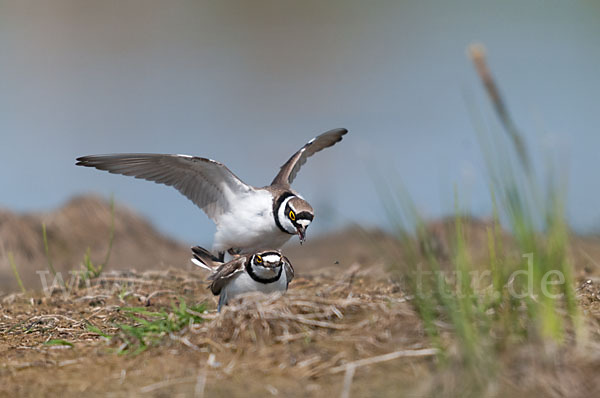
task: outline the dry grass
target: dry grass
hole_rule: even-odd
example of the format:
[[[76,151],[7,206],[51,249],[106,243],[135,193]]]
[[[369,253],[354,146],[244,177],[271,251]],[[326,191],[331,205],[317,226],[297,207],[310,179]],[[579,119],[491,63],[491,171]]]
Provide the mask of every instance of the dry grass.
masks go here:
[[[174,271],[137,273],[113,272],[84,289],[76,289],[65,297],[58,289],[52,296],[15,294],[3,297],[0,315],[2,377],[1,394],[32,396],[59,394],[66,396],[85,394],[123,396],[146,393],[152,396],[246,396],[250,395],[305,396],[396,396],[400,393],[456,395],[458,391],[468,393],[457,362],[441,371],[409,298],[404,296],[398,285],[388,280],[370,278],[368,269],[354,268],[336,278],[321,274],[295,280],[288,294],[281,296],[248,296],[235,301],[220,314],[214,312],[214,300],[204,287],[199,272]],[[501,358],[501,378],[489,395],[520,394],[535,391],[544,396],[583,396],[599,390],[595,375],[600,368],[598,349],[600,317],[600,284],[591,280],[580,285],[579,300],[589,320],[590,337],[584,347],[564,347],[553,350],[532,342]],[[134,322],[122,312],[122,307],[143,306],[150,311],[168,308],[182,299],[189,304],[207,302],[211,310],[201,314],[205,321],[191,323],[178,332],[164,335],[157,345],[138,355],[118,355],[117,351],[122,343],[117,324]],[[93,325],[106,334],[118,336],[109,340],[91,331],[88,325]],[[451,331],[444,337],[451,347]],[[58,342],[52,345],[43,344],[53,340]]]
[[[0,352],[4,358],[0,374],[9,383],[3,383],[0,391],[34,396],[44,392],[60,391],[62,395],[108,392],[125,395],[137,392],[161,394],[176,391],[192,394],[201,382],[202,388],[215,394],[242,395],[246,392],[320,395],[326,392],[340,394],[346,366],[370,368],[369,363],[353,362],[393,353],[392,358],[375,358],[374,362],[389,360],[394,368],[412,367],[409,372],[386,374],[387,383],[414,383],[414,374],[424,371],[433,353],[419,350],[427,347],[419,321],[396,285],[389,282],[368,279],[366,271],[355,268],[335,280],[321,275],[295,280],[288,294],[281,296],[248,296],[235,301],[220,314],[210,310],[203,314],[204,322],[190,324],[179,332],[164,336],[158,345],[139,355],[116,355],[122,342],[117,325],[132,321],[122,311],[122,307],[145,306],[152,312],[167,307],[183,298],[190,304],[206,301],[214,309],[214,300],[201,282],[199,273],[180,271],[134,273],[128,272],[110,273],[87,288],[75,290],[65,297],[58,289],[51,296],[15,294],[3,297],[0,326],[3,337]],[[105,334],[118,336],[109,340],[91,331],[89,325],[99,328]],[[48,341],[68,342],[73,345],[44,345]],[[366,377],[365,371],[359,369],[353,379]],[[40,374],[53,375],[45,380]],[[401,359],[411,355],[422,357]]]

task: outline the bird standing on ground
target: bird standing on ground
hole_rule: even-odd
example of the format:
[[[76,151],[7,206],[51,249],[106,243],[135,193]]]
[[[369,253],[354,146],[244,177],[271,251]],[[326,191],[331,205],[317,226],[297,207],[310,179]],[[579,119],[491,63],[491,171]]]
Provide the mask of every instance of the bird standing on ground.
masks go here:
[[[238,295],[252,292],[271,293],[287,291],[288,286],[294,276],[294,272],[291,262],[277,250],[268,250],[240,256],[226,263],[222,262],[206,249],[197,246],[192,248],[194,256],[191,262],[212,272],[207,279],[211,282],[209,287],[214,295],[219,295],[218,312],[231,299]]]

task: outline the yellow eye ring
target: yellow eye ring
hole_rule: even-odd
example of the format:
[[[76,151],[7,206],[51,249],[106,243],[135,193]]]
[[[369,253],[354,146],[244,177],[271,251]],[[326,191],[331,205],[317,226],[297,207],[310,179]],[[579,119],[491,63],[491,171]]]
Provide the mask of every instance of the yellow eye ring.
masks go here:
[[[263,260],[262,260],[261,256],[257,255],[256,258],[256,262],[258,263],[262,263]]]
[[[293,221],[295,221],[296,217],[293,211],[290,210],[289,214],[289,218]]]

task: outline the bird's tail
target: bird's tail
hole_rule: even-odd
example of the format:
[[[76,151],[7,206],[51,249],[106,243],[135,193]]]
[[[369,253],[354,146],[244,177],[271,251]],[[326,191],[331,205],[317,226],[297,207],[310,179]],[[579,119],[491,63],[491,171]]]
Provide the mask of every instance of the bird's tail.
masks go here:
[[[214,273],[217,269],[222,263],[219,258],[215,256],[209,251],[199,246],[194,246],[196,247],[192,247],[193,257],[191,260],[194,264],[213,273]]]

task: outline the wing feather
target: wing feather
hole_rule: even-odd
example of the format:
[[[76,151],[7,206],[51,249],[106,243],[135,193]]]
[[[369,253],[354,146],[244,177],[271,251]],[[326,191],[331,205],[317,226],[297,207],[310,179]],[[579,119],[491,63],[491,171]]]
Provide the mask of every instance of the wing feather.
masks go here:
[[[193,254],[192,263],[211,272],[211,275],[216,272],[223,263],[220,259],[215,256],[209,251],[199,246],[191,247]]]
[[[284,262],[285,260],[284,271],[285,269],[288,285],[291,282],[294,277],[295,273],[292,264],[287,257],[283,256]]]
[[[221,265],[215,272],[206,279],[213,282],[210,285],[211,292],[215,295],[220,294],[221,290],[227,283],[227,282],[235,276],[244,271],[245,263],[247,260],[247,256],[242,256],[238,258],[226,263]]]
[[[320,151],[333,145],[342,140],[342,138],[348,131],[343,128],[338,128],[326,132],[312,139],[291,157],[281,168],[279,172],[272,182],[272,185],[280,185],[288,187],[292,183],[301,167],[306,163],[307,158]]]
[[[120,174],[146,180],[173,187],[202,209],[214,221],[230,208],[231,202],[234,197],[254,190],[254,188],[246,184],[231,172],[226,166],[221,163],[210,159],[185,155],[155,154],[113,154],[109,155],[95,155],[79,157],[76,164],[80,166],[92,167],[115,174]]]

